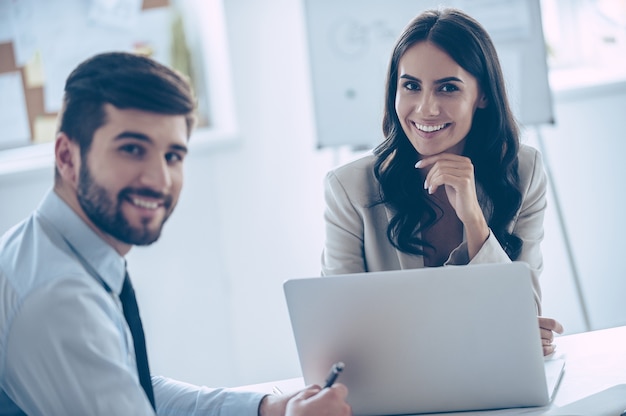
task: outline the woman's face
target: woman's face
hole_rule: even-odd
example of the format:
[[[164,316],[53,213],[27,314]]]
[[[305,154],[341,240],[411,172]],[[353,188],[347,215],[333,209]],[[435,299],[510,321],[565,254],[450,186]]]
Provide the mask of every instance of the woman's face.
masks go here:
[[[397,90],[395,100],[395,109],[405,134],[419,154],[425,157],[445,152],[461,154],[463,150],[464,140],[470,130],[474,113],[477,108],[486,108],[487,101],[475,78],[454,61],[446,52],[429,42],[424,41],[411,46],[400,59],[398,69]]]

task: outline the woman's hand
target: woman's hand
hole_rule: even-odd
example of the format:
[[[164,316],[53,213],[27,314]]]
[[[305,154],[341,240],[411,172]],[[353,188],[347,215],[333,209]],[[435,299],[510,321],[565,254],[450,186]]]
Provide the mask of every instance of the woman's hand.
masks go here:
[[[434,194],[442,185],[444,189],[449,202],[464,226],[470,258],[473,258],[489,236],[489,229],[481,208],[478,202],[474,174],[474,166],[469,158],[449,153],[443,153],[432,156],[426,157],[416,164],[416,168],[427,169],[426,178],[423,187],[428,190],[429,194]]]
[[[539,316],[538,319],[543,350],[544,357],[555,351],[556,345],[553,343],[554,339],[554,333],[562,334],[564,330],[563,326],[559,322],[552,318],[548,318]]]

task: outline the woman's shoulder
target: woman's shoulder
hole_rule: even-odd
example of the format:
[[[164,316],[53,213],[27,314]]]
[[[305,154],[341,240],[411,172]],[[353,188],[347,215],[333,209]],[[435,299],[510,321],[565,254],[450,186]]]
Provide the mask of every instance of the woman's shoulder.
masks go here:
[[[528,162],[533,163],[536,159],[541,157],[540,151],[536,148],[532,146],[525,144],[520,144],[520,148],[519,150],[518,157],[520,158],[520,162]]]
[[[518,161],[519,165],[518,169],[520,181],[523,188],[527,189],[535,184],[535,186],[545,186],[546,178],[543,161],[543,156],[539,150],[529,145],[521,144],[518,154]]]
[[[352,198],[368,200],[372,197],[372,193],[379,194],[378,185],[374,172],[374,166],[376,161],[376,157],[373,153],[369,152],[360,156],[353,160],[339,166],[329,171],[326,177],[326,182],[330,187],[341,186],[347,194],[350,194]]]
[[[354,159],[335,168],[330,172],[341,179],[348,179],[354,177],[360,177],[365,173],[369,173],[373,174],[376,157],[373,153],[369,152],[368,153],[361,155]]]
[[[533,172],[538,169],[543,170],[543,166],[542,155],[539,150],[534,147],[525,144],[521,144],[518,154],[519,167],[520,175],[527,174],[533,175]]]

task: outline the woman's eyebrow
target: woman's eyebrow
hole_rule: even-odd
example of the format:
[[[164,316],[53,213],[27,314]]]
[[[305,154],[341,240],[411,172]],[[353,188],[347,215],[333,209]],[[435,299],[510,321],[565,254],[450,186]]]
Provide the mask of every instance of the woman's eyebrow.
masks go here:
[[[417,78],[407,74],[402,74],[400,77],[400,79],[407,79],[413,81],[415,81],[421,83],[421,82],[422,81]]]
[[[446,77],[435,81],[435,83],[440,84],[450,82],[452,81],[457,82],[463,83],[463,81],[456,77],[452,76],[450,77]]]
[[[440,84],[449,82],[453,81],[454,82],[458,82],[463,83],[463,82],[460,78],[452,76],[448,77],[445,77],[434,81],[435,84]],[[420,83],[423,82],[418,78],[408,74],[402,74],[399,79],[406,79]]]

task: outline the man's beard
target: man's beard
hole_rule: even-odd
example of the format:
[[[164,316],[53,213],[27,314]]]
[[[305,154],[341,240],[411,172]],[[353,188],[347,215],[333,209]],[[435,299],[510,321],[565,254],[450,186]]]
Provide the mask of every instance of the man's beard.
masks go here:
[[[84,159],[81,164],[77,194],[78,202],[89,219],[103,232],[126,244],[137,245],[148,245],[158,240],[164,223],[169,217],[173,209],[173,199],[171,195],[165,195],[146,188],[141,189],[125,188],[118,193],[116,201],[106,189],[97,183],[93,177]],[[148,219],[139,227],[133,228],[124,216],[121,207],[124,200],[130,201],[129,195],[132,195],[160,198],[164,199],[164,206],[166,213],[160,226],[155,229],[148,229]]]

